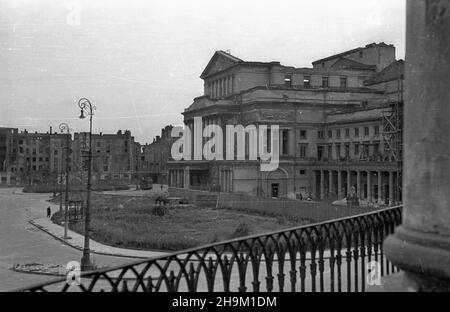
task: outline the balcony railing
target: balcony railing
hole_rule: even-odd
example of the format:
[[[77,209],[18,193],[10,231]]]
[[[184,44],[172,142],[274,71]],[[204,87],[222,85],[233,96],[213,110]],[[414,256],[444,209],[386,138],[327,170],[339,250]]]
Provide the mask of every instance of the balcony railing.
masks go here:
[[[166,256],[148,259],[112,268],[85,273],[81,275],[81,283],[73,285],[68,284],[65,278],[26,288],[21,291],[111,291],[115,292],[138,291],[148,292],[201,291],[254,291],[299,291],[303,292],[330,291],[365,291],[367,283],[368,266],[379,269],[370,274],[386,275],[399,271],[384,256],[381,243],[401,222],[402,207],[398,206],[360,215],[270,233],[231,240],[173,253]]]

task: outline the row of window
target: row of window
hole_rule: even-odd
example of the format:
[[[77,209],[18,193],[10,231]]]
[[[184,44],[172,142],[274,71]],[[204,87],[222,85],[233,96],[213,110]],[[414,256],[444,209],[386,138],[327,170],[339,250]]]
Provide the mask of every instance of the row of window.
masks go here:
[[[285,87],[290,88],[292,88],[293,84],[293,75],[291,74],[286,74],[284,77],[284,83]],[[312,84],[311,85],[312,78],[310,75],[307,75],[303,76],[303,88],[311,88]],[[339,81],[340,82],[339,87],[342,88],[347,88],[348,86],[348,80],[347,76],[340,76]],[[322,76],[322,85],[320,85],[324,88],[328,88],[330,85],[329,83],[330,77],[328,76]]]
[[[281,155],[289,155],[289,130],[282,129],[284,130],[280,130],[281,134]],[[269,152],[271,149],[271,138],[270,129],[268,129],[267,138],[267,147]],[[307,130],[300,130],[299,132],[301,140],[307,140]],[[319,129],[318,134],[319,139],[324,139],[324,131],[320,130]],[[369,136],[369,127],[364,127],[364,136]],[[379,135],[379,126],[374,126],[374,131],[375,135]],[[336,137],[339,138],[341,137],[341,130],[336,128]],[[350,137],[350,130],[348,127],[345,131],[345,137]],[[354,128],[355,137],[359,137],[359,128]],[[332,130],[328,130],[328,137],[332,139]],[[248,144],[246,144],[246,153],[248,153]],[[302,154],[302,143],[301,145],[301,149],[300,153]],[[246,136],[246,143],[248,139]]]
[[[42,165],[35,166],[37,165],[27,166],[28,171],[40,171],[46,169],[48,169],[49,168]],[[11,172],[18,172],[16,171],[24,172],[24,168],[23,167],[19,167],[19,170],[16,169],[18,168],[12,167],[11,168]],[[69,170],[71,170],[70,167]]]
[[[103,171],[105,172],[109,171],[109,166],[105,165],[103,167]],[[131,169],[131,167],[129,166],[127,166],[127,171],[130,171]]]
[[[124,153],[128,153],[128,149],[126,147],[123,151]],[[100,153],[102,153],[102,151],[100,150],[95,151],[99,154]],[[112,152],[109,150],[104,151],[107,153],[108,153]]]
[[[28,171],[33,171],[48,170],[48,166],[38,165],[27,166]],[[16,171],[24,172],[25,170],[25,168],[21,167],[17,168],[20,170],[16,170],[18,169],[14,167],[11,167],[11,172],[18,172]],[[70,166],[68,167],[69,171],[72,171],[72,167]]]
[[[26,143],[23,139],[15,140],[16,139],[11,140],[11,142],[14,146],[17,142],[19,144],[17,145],[22,145],[25,143],[28,145],[35,145],[39,144],[35,141],[42,141],[43,139],[43,137],[32,137],[34,138],[30,138],[26,139]],[[65,140],[60,140],[58,145],[56,142],[54,146],[61,146],[62,148],[65,144]]]
[[[341,138],[343,133],[345,138],[349,138],[351,135],[351,130],[350,128],[347,128],[343,129],[327,130],[327,138],[332,139],[333,137],[333,132],[335,132],[335,138]],[[317,130],[317,136],[320,140],[325,138],[325,131],[321,130]],[[307,139],[307,130],[300,130],[300,139],[303,140]],[[369,136],[370,134],[370,128],[369,126],[365,126],[364,128],[363,126],[363,135],[365,136]],[[360,135],[360,129],[359,127],[355,127],[354,129],[353,127],[353,136],[355,137],[359,137]],[[374,129],[373,131],[374,135],[379,135],[380,133],[380,126],[377,125],[372,127]]]
[[[96,144],[97,147],[102,147],[103,143],[102,145],[103,142],[101,141],[97,141]],[[128,144],[128,140],[124,140],[123,143],[125,147],[127,147],[129,143]],[[109,149],[111,145],[111,141],[107,141],[109,142],[105,142],[108,147]]]
[[[360,133],[360,129],[359,127],[355,127],[354,129],[353,127],[353,136],[355,137],[359,137]],[[370,127],[367,126],[363,128],[363,135],[365,136],[369,136],[370,134]],[[373,126],[374,131],[374,135],[379,135],[380,131],[380,126],[376,125],[378,126]],[[350,135],[351,129],[347,128],[343,130],[346,138],[350,137],[351,133]],[[341,138],[341,129],[336,129],[336,138]],[[327,133],[328,138],[333,138],[333,130],[328,130]]]
[[[354,147],[354,156],[360,156],[360,152],[364,155],[369,156],[378,155],[380,152],[380,144],[376,143],[372,144],[373,147],[371,151],[370,146],[371,144],[367,143],[359,144],[361,143],[353,143]],[[299,143],[299,158],[307,158],[308,144],[306,143]],[[325,146],[317,146],[317,156],[320,160],[325,156]],[[341,158],[342,154],[341,144],[335,144],[335,155]],[[328,158],[333,159],[333,145],[328,145],[326,150]],[[350,143],[344,144],[345,157],[350,157]]]

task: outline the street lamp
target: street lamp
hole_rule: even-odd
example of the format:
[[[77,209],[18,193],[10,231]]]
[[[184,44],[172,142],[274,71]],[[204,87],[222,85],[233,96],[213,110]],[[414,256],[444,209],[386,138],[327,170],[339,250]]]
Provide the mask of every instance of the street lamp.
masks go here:
[[[64,239],[69,239],[68,234],[67,236],[68,228],[68,204],[69,182],[69,164],[70,142],[70,129],[68,124],[66,123],[62,123],[58,126],[63,134],[65,130],[66,132],[66,143],[65,162],[66,166],[65,171],[66,178],[65,193],[65,203],[64,224]]]
[[[81,271],[87,271],[92,269],[92,265],[90,261],[89,236],[90,214],[90,202],[91,180],[92,158],[92,121],[93,111],[97,107],[93,106],[89,100],[85,98],[81,98],[78,102],[78,105],[81,111],[79,118],[84,120],[85,116],[85,112],[88,114],[90,123],[89,138],[88,164],[87,190],[86,206],[85,215],[85,229],[84,242],[83,255],[81,261]]]

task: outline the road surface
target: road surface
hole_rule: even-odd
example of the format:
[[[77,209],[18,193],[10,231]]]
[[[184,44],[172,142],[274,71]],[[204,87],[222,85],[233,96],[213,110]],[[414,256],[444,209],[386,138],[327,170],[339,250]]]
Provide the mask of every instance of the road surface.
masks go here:
[[[0,291],[5,291],[12,290],[48,280],[55,279],[55,276],[49,276],[16,272],[10,269],[17,263],[24,264],[34,263],[66,265],[70,261],[80,261],[81,257],[81,252],[68,246],[36,228],[28,223],[29,220],[46,215],[46,208],[50,205],[45,201],[49,198],[49,194],[14,194],[21,190],[18,188],[0,188]],[[98,267],[112,266],[136,260],[128,258],[108,256],[92,255],[92,258]]]

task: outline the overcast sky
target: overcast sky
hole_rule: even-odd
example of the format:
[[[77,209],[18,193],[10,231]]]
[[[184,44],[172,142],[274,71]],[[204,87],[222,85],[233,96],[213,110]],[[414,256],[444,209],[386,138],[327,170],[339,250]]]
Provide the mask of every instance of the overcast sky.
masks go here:
[[[247,0],[135,1],[89,0],[85,1],[41,0],[0,0],[0,126],[17,127],[31,131],[47,131],[50,125],[56,130],[60,122],[68,122],[75,132],[88,130],[87,120],[78,120],[79,111],[76,102],[81,97],[88,97],[97,107],[94,123],[94,131],[108,133],[129,129],[140,143],[150,142],[166,124],[181,124],[183,110],[192,103],[194,97],[202,95],[203,83],[199,76],[216,49],[230,50],[233,55],[247,61],[279,61],[286,66],[309,67],[314,60],[374,42],[393,43],[397,49],[397,58],[404,58],[405,0],[367,0],[251,1]]]

